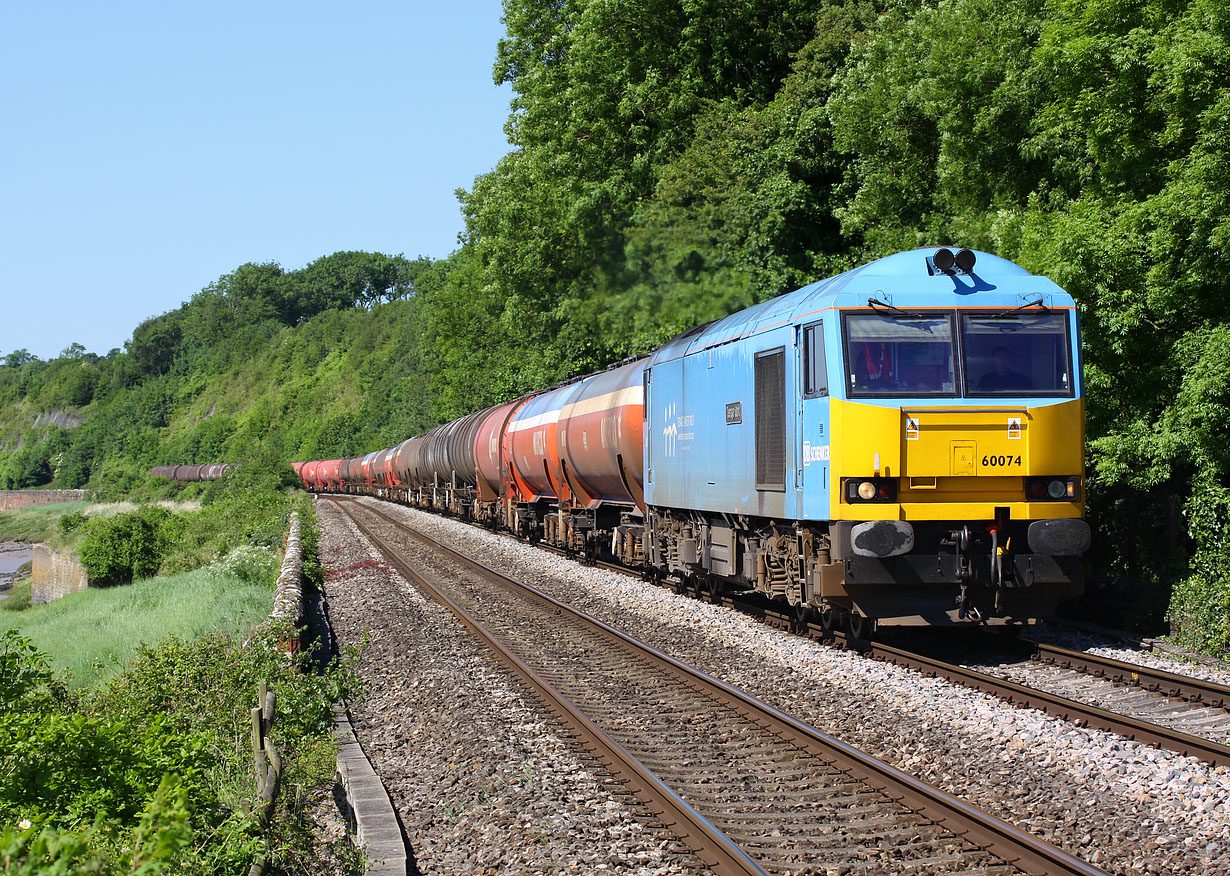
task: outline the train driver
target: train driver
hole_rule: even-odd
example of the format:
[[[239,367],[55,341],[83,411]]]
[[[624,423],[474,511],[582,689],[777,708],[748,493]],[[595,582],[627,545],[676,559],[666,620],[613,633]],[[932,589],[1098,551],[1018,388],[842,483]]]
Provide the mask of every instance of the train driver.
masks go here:
[[[1007,346],[997,345],[992,352],[994,370],[987,373],[979,380],[978,387],[980,391],[1028,390],[1032,384],[1030,378],[1014,369],[1011,352]]]

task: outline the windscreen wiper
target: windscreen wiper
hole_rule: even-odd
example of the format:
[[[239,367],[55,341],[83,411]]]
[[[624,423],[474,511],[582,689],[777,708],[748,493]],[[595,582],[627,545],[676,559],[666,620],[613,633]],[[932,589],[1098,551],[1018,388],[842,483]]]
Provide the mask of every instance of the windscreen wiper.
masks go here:
[[[1040,308],[1043,312],[1049,312],[1049,308],[1045,305],[1043,297],[1040,296],[1037,300],[1025,303],[1013,309],[1007,310],[990,317],[992,319],[998,319],[1008,317],[1027,308],[1036,307]]]
[[[919,318],[922,314],[909,313],[889,303],[870,297],[868,300],[868,306],[874,310],[878,311],[882,308],[889,310],[901,316],[909,318]]]

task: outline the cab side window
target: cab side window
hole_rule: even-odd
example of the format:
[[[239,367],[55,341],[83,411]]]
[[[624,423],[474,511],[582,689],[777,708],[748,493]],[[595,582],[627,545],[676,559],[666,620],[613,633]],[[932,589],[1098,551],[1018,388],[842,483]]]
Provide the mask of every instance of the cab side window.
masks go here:
[[[803,398],[814,398],[828,395],[825,347],[822,321],[803,327]]]

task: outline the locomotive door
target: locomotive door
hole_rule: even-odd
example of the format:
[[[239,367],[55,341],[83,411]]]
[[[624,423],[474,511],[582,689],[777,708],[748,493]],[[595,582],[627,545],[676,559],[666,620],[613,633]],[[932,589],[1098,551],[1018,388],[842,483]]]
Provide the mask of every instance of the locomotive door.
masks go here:
[[[798,420],[800,426],[796,434],[797,456],[796,483],[802,520],[827,520],[829,516],[828,479],[830,440],[830,409],[824,320],[797,327],[799,360],[798,367],[799,379]]]

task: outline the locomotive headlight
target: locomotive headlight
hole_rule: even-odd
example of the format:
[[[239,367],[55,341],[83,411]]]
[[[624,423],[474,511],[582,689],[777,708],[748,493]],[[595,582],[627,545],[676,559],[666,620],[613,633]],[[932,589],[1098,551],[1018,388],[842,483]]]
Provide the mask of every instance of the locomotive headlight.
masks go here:
[[[871,502],[895,502],[897,495],[897,484],[894,478],[870,478],[863,480],[855,478],[850,478],[842,480],[842,493],[844,501],[852,503]]]
[[[1080,501],[1080,483],[1081,479],[1078,475],[1066,477],[1031,477],[1025,479],[1025,491],[1027,500],[1062,501]]]

